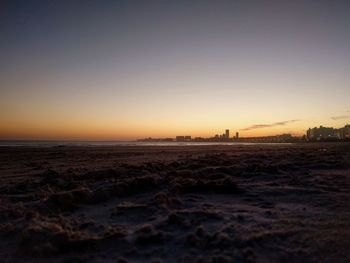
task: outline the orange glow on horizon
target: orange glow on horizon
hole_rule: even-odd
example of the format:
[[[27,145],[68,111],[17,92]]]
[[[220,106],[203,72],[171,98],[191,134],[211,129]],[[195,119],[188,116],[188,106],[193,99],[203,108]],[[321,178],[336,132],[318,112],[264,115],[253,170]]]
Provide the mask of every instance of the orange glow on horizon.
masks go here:
[[[302,136],[306,130],[300,127],[292,129],[285,127],[281,127],[265,128],[248,131],[242,131],[241,129],[222,126],[218,129],[210,128],[205,128],[200,129],[195,127],[183,128],[185,127],[170,127],[166,126],[160,127],[142,127],[142,125],[128,125],[116,127],[109,125],[94,125],[89,123],[72,125],[49,125],[45,124],[37,125],[30,123],[25,124],[21,123],[0,123],[0,139],[29,139],[70,140],[130,140],[146,138],[150,137],[155,138],[173,138],[178,135],[190,135],[193,137],[212,137],[216,135],[224,133],[225,129],[230,129],[230,137],[234,136],[237,131],[241,137],[251,137],[276,135],[286,133],[290,133],[296,136]]]

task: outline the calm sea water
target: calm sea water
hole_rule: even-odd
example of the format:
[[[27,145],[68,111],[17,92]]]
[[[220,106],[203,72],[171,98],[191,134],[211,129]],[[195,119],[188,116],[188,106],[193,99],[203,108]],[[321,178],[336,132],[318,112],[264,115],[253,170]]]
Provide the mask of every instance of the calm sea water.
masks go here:
[[[92,146],[90,147],[99,146],[198,146],[221,145],[229,145],[236,146],[243,145],[255,145],[260,143],[254,143],[232,142],[147,142],[125,141],[45,141],[23,140],[14,140],[10,141],[0,141],[0,147],[33,147],[49,147],[72,146]],[[282,143],[264,143],[262,144],[277,145],[281,145]],[[284,144],[291,144],[289,143],[283,143]]]

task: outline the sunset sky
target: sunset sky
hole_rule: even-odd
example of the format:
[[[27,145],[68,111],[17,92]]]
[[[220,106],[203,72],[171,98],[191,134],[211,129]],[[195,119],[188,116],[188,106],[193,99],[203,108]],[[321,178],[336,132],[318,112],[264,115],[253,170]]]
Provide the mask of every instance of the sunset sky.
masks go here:
[[[131,139],[147,137],[173,137],[177,135],[208,136],[223,132],[227,128],[244,136],[270,135],[284,133],[303,134],[307,128],[320,125],[341,127],[350,122],[350,1],[328,0],[268,1],[95,1],[0,1],[0,139]]]

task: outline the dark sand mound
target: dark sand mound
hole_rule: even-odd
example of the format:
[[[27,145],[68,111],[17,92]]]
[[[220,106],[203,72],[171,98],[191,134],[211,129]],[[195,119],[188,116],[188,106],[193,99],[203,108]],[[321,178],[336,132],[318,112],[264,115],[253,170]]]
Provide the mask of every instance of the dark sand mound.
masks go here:
[[[172,188],[174,188],[177,192],[184,193],[209,193],[226,194],[230,194],[239,193],[239,189],[238,189],[236,181],[232,178],[228,176],[223,177],[225,178],[214,179],[190,178],[176,178],[170,182]]]
[[[301,145],[290,145],[174,147],[105,147],[97,148],[71,147],[35,148],[0,148],[0,262],[210,262],[350,262],[350,229],[350,144],[305,144]]]

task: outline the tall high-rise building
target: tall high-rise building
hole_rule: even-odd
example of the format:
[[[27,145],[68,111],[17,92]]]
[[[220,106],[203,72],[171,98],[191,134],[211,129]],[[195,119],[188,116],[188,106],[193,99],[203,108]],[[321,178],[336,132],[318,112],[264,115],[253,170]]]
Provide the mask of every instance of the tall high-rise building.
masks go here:
[[[236,140],[240,139],[239,138],[239,132],[236,132]]]
[[[225,132],[225,138],[227,139],[231,138],[229,136],[229,129],[226,129]]]

